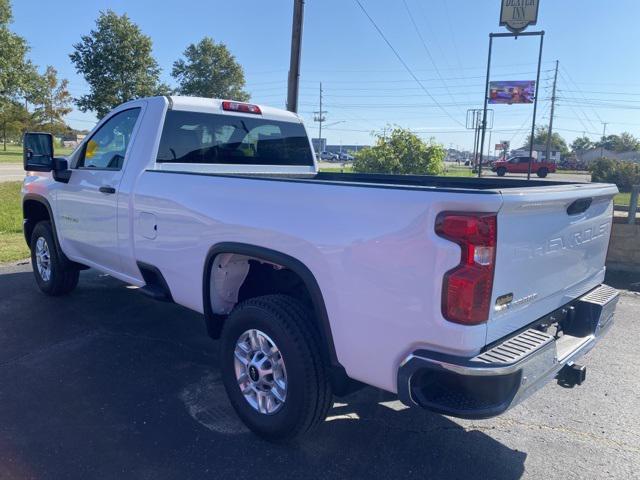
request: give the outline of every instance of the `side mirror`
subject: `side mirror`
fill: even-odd
[[[68,183],[72,173],[68,166],[68,161],[63,158],[55,158],[53,155],[53,135],[46,133],[36,133],[28,132],[24,134],[23,143],[23,154],[24,170],[29,171],[52,172],[54,180],[59,182]]]
[[[38,133],[26,132],[23,138],[23,160],[24,170],[29,171],[34,171],[47,172],[52,170],[53,166],[53,135],[46,133]]]

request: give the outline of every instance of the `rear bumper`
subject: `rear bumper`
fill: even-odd
[[[590,350],[612,325],[614,313],[620,293],[609,286],[601,285],[570,304],[565,309],[568,313],[561,322],[563,336],[552,335],[534,326],[498,342],[480,354],[472,358],[458,357],[425,350],[416,350],[404,360],[398,371],[398,394],[401,401],[410,406],[418,406],[443,414],[465,418],[487,418],[498,415],[525,399],[555,377],[565,365],[570,365]]]

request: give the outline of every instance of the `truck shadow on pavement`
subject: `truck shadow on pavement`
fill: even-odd
[[[67,298],[48,298],[38,292],[28,266],[0,268],[0,478],[144,478],[161,479],[244,478],[258,474],[278,478],[471,478],[514,479],[522,477],[526,454],[507,447],[489,435],[491,422],[465,423],[466,428],[445,417],[402,406],[392,395],[369,387],[344,398],[338,398],[326,422],[310,437],[294,445],[272,445],[257,438],[240,423],[227,400],[217,369],[217,343],[207,338],[201,316],[180,307],[151,301],[115,280],[92,271],[83,272],[79,288]]]

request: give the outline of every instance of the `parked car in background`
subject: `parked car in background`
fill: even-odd
[[[362,174],[319,172],[305,127],[295,113],[264,106],[205,98],[171,96],[139,99],[125,103],[106,115],[68,158],[54,158],[51,134],[27,133],[24,138],[24,165],[27,173],[22,190],[25,239],[29,245],[36,283],[42,292],[55,297],[72,292],[79,281],[79,271],[89,266],[136,287],[151,298],[175,303],[202,314],[209,336],[219,340],[220,374],[233,408],[250,429],[271,441],[293,439],[323,423],[336,395],[345,395],[364,383],[397,394],[405,404],[463,418],[486,418],[506,412],[556,376],[566,385],[582,384],[586,370],[575,363],[610,328],[619,292],[603,284],[616,187],[608,184],[536,181],[514,179]],[[42,302],[42,308],[71,308],[59,300]]]
[[[337,154],[325,151],[324,151],[319,154],[319,159],[325,161],[336,161],[339,159]]]
[[[354,160],[354,157],[351,155],[345,152],[342,152],[338,153],[338,160],[343,161],[348,161],[350,162]]]
[[[503,176],[507,173],[528,173],[529,169],[529,161],[530,157],[526,156],[516,156],[510,158],[505,161],[496,161],[491,169],[492,171],[496,172],[498,176]],[[556,173],[556,164],[553,162],[539,161],[533,157],[531,160],[531,173],[535,173],[539,178],[545,178],[548,173]]]

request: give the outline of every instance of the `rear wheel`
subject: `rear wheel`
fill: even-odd
[[[289,441],[306,434],[323,422],[332,404],[332,393],[326,366],[322,360],[319,341],[309,309],[295,298],[283,295],[268,295],[247,300],[239,304],[225,321],[221,339],[221,372],[224,385],[232,405],[243,422],[254,432],[265,439],[273,441]]]
[[[79,277],[79,270],[67,266],[62,262],[54,241],[53,232],[50,222],[46,221],[41,221],[34,228],[31,238],[30,249],[31,247],[31,260],[33,269],[37,284],[41,291],[48,295],[56,296],[66,294],[74,290],[77,285]]]
[[[502,167],[499,167],[496,172],[498,176],[504,176],[506,173],[506,168]]]
[[[540,168],[537,172],[537,176],[541,178],[545,178],[546,177],[548,173],[548,169],[546,168]]]

